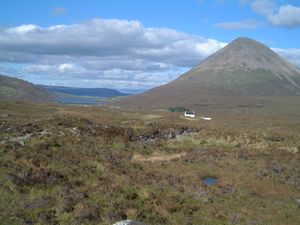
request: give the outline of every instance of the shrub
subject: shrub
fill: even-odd
[[[177,106],[173,107],[169,107],[168,110],[168,111],[173,112],[181,112],[190,111],[190,110],[185,108],[181,106]]]

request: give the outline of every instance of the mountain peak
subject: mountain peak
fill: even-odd
[[[235,39],[230,43],[238,42],[243,43],[260,43],[258,42],[253,39],[246,37],[239,37]]]
[[[297,68],[282,58],[269,48],[263,44],[252,39],[244,37],[239,37],[217,52],[195,67],[192,71],[217,71],[221,72],[228,71],[255,71],[259,69],[269,71],[278,76],[293,75],[297,70]]]
[[[253,50],[251,51],[256,51],[260,49],[260,50],[269,51],[269,52],[272,51],[272,50],[268,48],[268,47],[261,43],[257,41],[250,38],[244,37],[240,37],[236,39],[235,39],[226,46],[228,48],[234,48],[234,50],[238,50],[239,48],[241,49],[245,49],[245,47],[248,51]]]
[[[282,58],[265,45],[250,38],[241,37],[236,39],[220,50],[206,59],[197,66],[170,83],[156,88],[137,96],[133,96],[123,100],[122,104],[128,104],[137,107],[151,107],[179,105],[188,106],[219,101],[223,102],[223,98],[231,99],[238,98],[238,102],[242,97],[265,96],[287,96],[300,95],[300,73],[297,68]]]

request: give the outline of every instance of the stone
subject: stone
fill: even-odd
[[[273,172],[278,173],[278,174],[282,173],[283,169],[281,165],[277,164],[273,164],[271,168]]]
[[[145,224],[137,221],[127,220],[122,220],[124,221],[119,221],[119,222],[112,224],[115,225],[147,225]]]

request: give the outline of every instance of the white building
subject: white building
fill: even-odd
[[[195,112],[189,111],[185,111],[184,114],[185,117],[188,117],[195,118]]]
[[[200,119],[209,121],[213,119],[212,118],[204,116],[203,116],[201,117],[200,118]]]

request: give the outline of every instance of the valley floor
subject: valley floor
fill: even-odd
[[[259,109],[250,109],[244,108],[220,110],[216,109],[206,109],[205,115],[214,118],[210,121],[195,119],[185,119],[181,114],[162,111],[138,111],[96,106],[65,106],[56,104],[50,105],[0,102],[0,224],[112,224],[118,221],[128,219],[139,221],[148,225],[165,224],[190,225],[194,224],[217,225],[237,224],[254,225],[300,225],[300,117],[288,111],[279,115],[270,110],[266,113]],[[203,181],[208,177],[216,183],[209,184]]]

